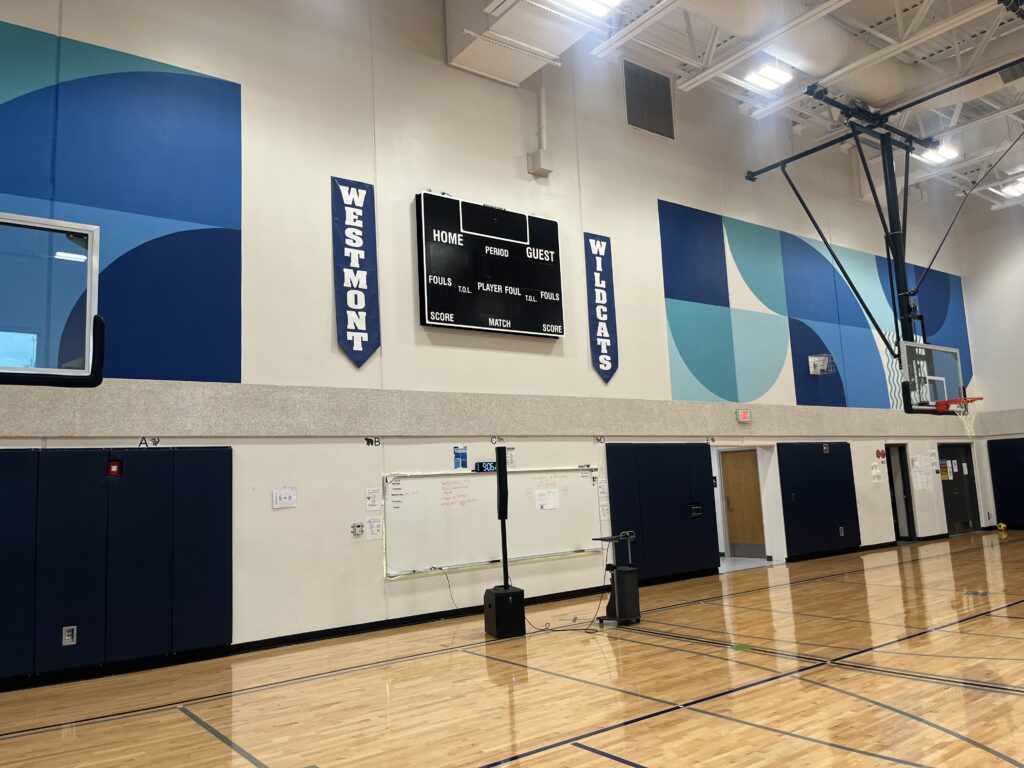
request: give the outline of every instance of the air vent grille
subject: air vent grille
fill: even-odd
[[[1018,63],[1005,68],[998,73],[1004,84],[1008,84],[1024,77],[1024,63]]]
[[[674,140],[674,131],[671,81],[669,77],[645,68],[629,61],[624,61],[624,71],[627,119],[628,125]]]

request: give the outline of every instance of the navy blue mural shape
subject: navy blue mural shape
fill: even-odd
[[[107,322],[106,376],[113,378],[178,379],[196,381],[240,381],[238,342],[241,333],[240,278],[240,232],[232,229],[203,229],[181,232],[152,240],[125,254],[100,274],[100,312]],[[72,323],[64,328],[61,343],[62,361],[69,350],[80,349],[81,328]],[[80,321],[82,297],[70,316]]]

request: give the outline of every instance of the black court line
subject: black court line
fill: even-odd
[[[269,767],[204,720],[196,715],[185,707],[180,707],[179,710],[193,721],[203,728],[257,768],[267,768]]]
[[[654,608],[642,612],[645,614],[675,608],[682,607],[712,599],[720,599],[773,590],[781,587],[799,585],[828,579],[850,574],[865,573],[869,571],[887,568],[899,568],[908,564],[934,559],[949,558],[962,554],[994,547],[1003,547],[1013,544],[1024,543],[1024,537],[998,542],[994,544],[984,544],[974,547],[967,547],[955,551],[904,560],[897,562],[833,573],[762,587],[709,597],[697,598]],[[885,551],[900,550],[904,545],[898,545]],[[775,566],[762,566],[748,571],[767,569]],[[837,557],[863,557],[863,555],[846,555]],[[981,534],[985,537],[990,534]]]
[[[1018,768],[1024,768],[1024,764],[993,748],[967,736],[934,722],[910,712],[860,694],[807,678],[797,678],[802,682],[831,690],[849,696],[908,718],[953,737],[984,751]]]
[[[954,590],[924,585],[892,584],[862,580],[841,580],[845,577],[833,577],[837,583],[852,584],[908,590],[920,592],[942,592],[974,597],[986,597],[992,595],[1000,595],[1008,597],[1024,597],[1024,594],[996,590],[986,591],[979,595],[980,590]]]
[[[571,681],[596,687],[666,705],[679,706],[674,702],[640,693],[618,688],[605,684],[596,682],[549,670],[503,658],[480,653],[467,649],[463,649],[463,653],[514,666],[531,671],[556,677]]]
[[[736,660],[714,654],[698,652],[688,649],[647,642],[615,635],[606,635],[611,639],[621,642],[631,643],[676,652],[691,654],[710,658],[725,663],[746,666],[769,672],[776,672],[779,670],[748,662]]]
[[[634,626],[623,626],[616,629],[682,641],[714,646],[719,648],[741,652],[756,653],[803,662],[824,662],[829,660],[825,657],[821,657],[775,649],[768,649],[752,646],[741,648],[736,648],[734,643],[707,638],[693,637],[664,631],[642,628]]]
[[[572,746],[576,747],[624,765],[630,766],[633,768],[646,768],[643,765],[626,759],[583,744],[578,742],[573,742]]]
[[[1002,657],[990,656],[958,655],[930,653],[906,651],[887,651],[883,650],[876,653],[887,655],[908,656],[935,658],[953,659],[983,661],[1012,661],[1017,662],[1024,661],[1024,657]]]
[[[900,758],[881,754],[804,735],[794,732],[776,728],[724,714],[693,707],[690,711],[734,722],[767,731],[834,748],[903,765],[914,766],[918,768],[930,768],[929,766]]]
[[[548,745],[540,747],[506,758],[486,764],[480,768],[492,768],[529,757],[556,748],[572,744],[577,741],[589,738],[672,712],[680,710],[681,706],[674,706],[669,708],[650,713],[595,730]]]
[[[977,680],[966,678],[951,677],[913,670],[894,668],[870,664],[845,661],[838,661],[829,663],[838,668],[898,677],[903,679],[979,690],[987,692],[1018,696],[1024,696],[1024,688],[988,681]]]
[[[980,618],[1000,610],[1004,610],[1024,602],[1024,598],[1017,601],[947,623],[934,628],[925,629],[907,636],[889,641],[827,661],[823,661],[720,692],[703,697],[648,716],[652,717],[681,709],[688,709],[698,705],[782,679],[796,676],[809,671],[822,668],[838,662],[907,640]],[[579,736],[517,755],[483,766],[483,768],[491,768],[570,743],[589,738],[585,736]],[[629,722],[608,727],[598,732],[604,732],[630,724]],[[517,663],[517,665],[531,670],[530,666]],[[585,684],[591,684],[586,681],[576,680]]]
[[[763,636],[739,632],[731,632],[711,628],[660,621],[653,619],[644,619],[646,623],[699,631],[722,635],[732,638],[751,638],[800,646],[800,645],[818,648],[829,648],[837,650],[851,651],[858,650],[855,646],[842,646],[824,643],[808,642],[782,638]]]
[[[277,688],[400,663],[436,657],[467,648],[499,644],[523,638],[508,638],[504,639],[491,639],[450,647],[389,658],[310,674],[207,695],[128,710],[4,733],[0,733],[0,741],[43,733],[67,727],[100,723],[175,709],[185,705],[205,703],[244,694],[264,691]],[[526,634],[531,637],[544,631]]]
[[[888,626],[906,629],[926,629],[922,627],[918,627],[901,623],[875,621],[809,613],[739,605],[731,603],[709,600],[701,602],[710,605],[717,605],[738,610],[747,610],[776,613],[781,614],[855,623],[879,626]]]

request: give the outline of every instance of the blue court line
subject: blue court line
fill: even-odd
[[[838,687],[807,678],[798,678],[799,681],[838,692],[911,719],[962,741],[987,752],[1004,761],[1019,768],[1024,768],[1024,764],[984,744],[932,721],[902,709]]]
[[[583,744],[577,742],[573,742],[572,746],[579,748],[627,766],[634,768],[646,768],[643,765]]]
[[[198,716],[185,707],[179,707],[179,711],[181,712],[229,747],[238,754],[250,763],[258,768],[269,768],[266,764],[262,762],[222,733]]]
[[[771,732],[830,747],[903,765],[914,766],[918,768],[930,768],[926,765],[899,758],[885,755],[820,739],[738,718],[728,715],[694,707],[689,710],[698,713],[738,723]]]

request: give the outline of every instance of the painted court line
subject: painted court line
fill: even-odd
[[[918,768],[929,768],[929,766],[903,759],[823,740],[793,732],[753,722],[720,713],[693,707],[690,711],[734,722],[767,731],[830,747],[903,765],[914,766]]]
[[[502,658],[479,653],[464,648],[462,652],[488,660],[495,661],[540,673],[568,680],[574,682],[592,686],[666,705],[679,706],[674,702],[640,693],[617,688],[612,686],[575,677],[565,674]]]
[[[946,727],[915,714],[880,701],[875,700],[860,694],[807,678],[798,678],[801,682],[825,688],[849,696],[908,718],[960,740],[977,748],[987,752],[1009,764],[1020,768],[1024,768],[1024,764],[1002,753],[995,749]]]
[[[180,707],[178,710],[184,714],[249,762],[258,768],[269,768],[266,764],[262,762],[204,720],[196,715],[185,707]]]
[[[578,742],[573,742],[572,746],[576,747],[624,765],[630,766],[633,768],[646,768],[643,765],[603,751]]]

